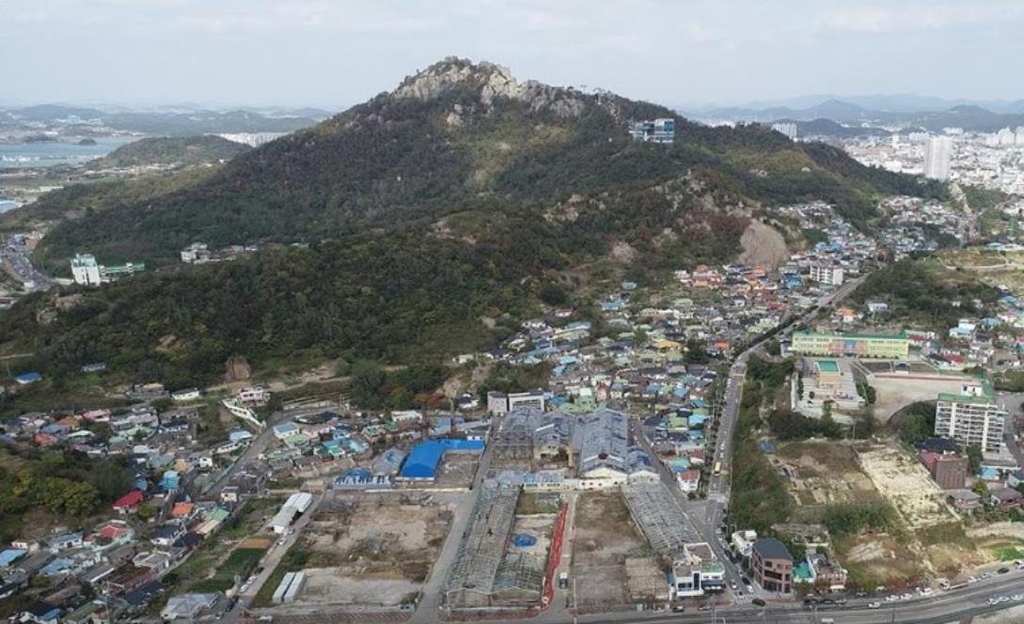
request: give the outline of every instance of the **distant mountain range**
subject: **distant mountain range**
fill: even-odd
[[[885,133],[881,128],[940,130],[946,127],[960,127],[967,131],[993,132],[1003,128],[1024,125],[1024,100],[989,102],[961,101],[914,95],[875,95],[838,98],[826,96],[810,96],[775,102],[757,102],[741,106],[713,107],[680,107],[681,114],[705,123],[734,122],[750,122],[771,123],[779,121],[814,122],[825,120],[841,124],[840,128],[832,127],[838,134],[823,134],[815,136],[847,136],[851,127],[857,128],[857,133]]]
[[[315,108],[284,108],[213,110],[182,105],[162,107],[155,110],[132,110],[120,108],[105,110],[89,107],[68,106],[59,104],[42,104],[9,109],[0,108],[0,130],[19,130],[30,124],[42,123],[63,127],[73,127],[80,124],[84,130],[87,122],[97,121],[112,130],[183,137],[207,133],[285,132],[290,132],[313,125],[331,116],[331,112]]]

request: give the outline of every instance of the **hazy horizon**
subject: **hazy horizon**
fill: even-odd
[[[44,4],[22,0],[3,0],[0,32],[8,52],[0,60],[5,83],[1,103],[9,106],[55,103],[150,107],[190,103],[214,107],[317,107],[337,111],[393,88],[406,76],[450,55],[507,65],[518,79],[535,79],[549,84],[600,87],[631,97],[676,106],[737,105],[802,98],[814,93],[856,98],[881,94],[918,94],[951,100],[1012,101],[1024,98],[1024,88],[1011,79],[1024,49],[1024,4],[1010,0],[993,0],[977,7],[947,0],[871,1],[854,6],[835,0],[793,0],[780,7],[750,0],[728,0],[712,3],[642,0],[627,4],[605,0],[541,1],[453,0],[440,9],[425,0],[395,2],[232,0],[53,0]]]

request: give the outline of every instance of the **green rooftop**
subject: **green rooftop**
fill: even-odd
[[[937,400],[952,402],[976,404],[996,404],[996,397],[991,382],[987,379],[977,380],[981,388],[982,395],[970,395],[955,393],[940,393]]]

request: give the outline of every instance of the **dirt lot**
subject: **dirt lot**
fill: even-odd
[[[912,403],[920,401],[934,401],[940,392],[959,392],[963,383],[963,377],[951,376],[948,380],[914,379],[909,377],[882,377],[872,376],[867,382],[875,388],[877,395],[877,401],[874,408],[874,415],[881,421],[887,421],[898,410]]]
[[[889,500],[901,515],[908,528],[917,529],[959,520],[945,505],[943,492],[931,478],[927,471],[916,459],[903,449],[893,446],[876,448],[860,452],[859,457],[861,467],[884,497]]]
[[[789,491],[799,506],[806,507],[835,503],[862,502],[877,499],[880,495],[874,485],[858,464],[855,451],[852,446],[834,442],[800,442],[781,445],[777,450],[776,459],[791,475]]]
[[[439,487],[471,487],[478,465],[479,458],[478,454],[448,453],[444,457],[439,467],[435,483]]]
[[[575,517],[575,534],[573,552],[573,575],[576,580],[577,600],[580,609],[584,611],[595,611],[610,607],[618,607],[629,604],[625,559],[630,556],[645,556],[649,548],[634,527],[624,500],[618,491],[606,492],[588,492],[579,496]]]
[[[524,553],[544,558],[548,555],[554,523],[557,516],[553,514],[535,514],[524,516],[517,516],[513,524],[512,531],[513,536],[525,535],[533,538],[537,541],[533,545],[520,547],[516,546],[511,547],[514,552]]]
[[[297,604],[372,605],[395,605],[407,601],[418,592],[439,552],[450,526],[457,495],[427,495],[396,493],[347,493],[324,505],[303,533],[303,547],[308,553],[307,588],[300,593]]]

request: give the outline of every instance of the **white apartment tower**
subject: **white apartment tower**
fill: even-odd
[[[950,166],[953,149],[952,138],[945,136],[930,137],[925,146],[924,175],[929,178],[939,180],[948,180],[950,176]]]
[[[952,438],[962,446],[977,444],[987,453],[999,453],[1003,447],[1004,423],[1008,414],[1000,407],[990,388],[980,385],[964,385],[959,395],[948,393],[939,394],[936,406],[935,435]]]

